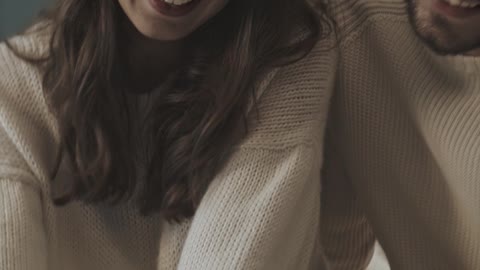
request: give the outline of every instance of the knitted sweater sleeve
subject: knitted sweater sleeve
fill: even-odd
[[[316,227],[319,216],[319,203],[318,199],[319,181],[304,174],[304,168],[309,167],[318,160],[311,151],[306,151],[307,145],[278,152],[276,151],[256,149],[242,149],[238,152],[213,184],[206,195],[192,222],[181,253],[181,258],[177,269],[230,269],[234,270],[253,269],[280,269],[308,269],[309,258],[316,251],[313,243],[317,233]],[[323,263],[322,256],[317,256],[316,261]],[[300,163],[307,160],[311,162]]]
[[[0,269],[5,270],[47,270],[46,239],[42,214],[41,193],[34,180],[34,176],[31,175],[26,168],[22,167],[23,163],[16,153],[17,152],[6,135],[6,132],[1,130],[2,126],[0,124]]]
[[[17,58],[6,48],[5,44],[0,44],[0,270],[47,270],[47,247],[46,232],[44,223],[42,197],[45,179],[42,180],[41,162],[37,150],[52,151],[50,140],[44,140],[46,132],[44,127],[47,123],[43,106],[38,106],[41,95],[40,88],[31,67]]]
[[[24,177],[19,175],[4,177],[5,168],[2,168],[0,180],[0,268],[4,270],[47,270],[46,238],[42,220],[42,212],[39,192],[31,186],[24,184],[19,178]]]
[[[320,168],[322,164],[323,134],[331,92],[334,82],[337,54],[336,50],[325,50],[332,45],[326,41],[317,46],[307,57],[292,65],[278,70],[267,86],[257,105],[258,120],[253,120],[249,134],[210,185],[192,221],[179,226],[166,224],[162,232],[158,270],[175,269],[187,270],[216,269],[246,270],[255,269],[275,270],[306,269],[328,269],[318,240],[320,213]],[[179,262],[168,262],[173,254],[178,254]],[[181,243],[174,250],[170,243]]]

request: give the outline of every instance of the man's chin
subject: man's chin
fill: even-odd
[[[418,3],[414,0],[406,0],[408,7],[408,14],[411,25],[418,37],[430,48],[436,53],[440,55],[475,55],[480,56],[480,37],[475,40],[470,40],[460,37],[446,18],[436,15],[432,15],[425,12],[419,12],[416,6]]]
[[[425,33],[421,33],[418,31],[416,31],[418,36],[431,50],[440,55],[473,55],[480,56],[480,43],[468,44],[454,44],[443,41],[436,39],[439,38]]]
[[[440,55],[465,55],[480,56],[480,40],[476,42],[455,42],[459,39],[449,39],[448,36],[443,33],[435,33],[422,31],[422,29],[418,29],[416,26],[415,31],[417,35],[431,50]]]

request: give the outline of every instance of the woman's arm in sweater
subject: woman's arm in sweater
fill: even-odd
[[[42,215],[41,198],[39,190],[35,187],[26,183],[26,179],[22,180],[21,178],[28,177],[28,175],[5,168],[0,167],[0,269],[5,270],[47,270],[46,239]]]

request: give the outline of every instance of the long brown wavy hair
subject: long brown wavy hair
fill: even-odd
[[[146,214],[160,211],[168,221],[178,221],[192,217],[210,182],[228,158],[233,148],[243,136],[238,136],[239,130],[247,131],[246,121],[247,105],[254,98],[255,82],[267,71],[275,67],[287,65],[304,57],[320,39],[332,31],[325,2],[317,1],[315,8],[305,0],[230,0],[225,9],[188,37],[188,44],[194,44],[184,59],[186,64],[177,71],[170,85],[162,93],[149,114],[147,130],[154,142],[148,148],[153,149],[144,178],[137,179],[137,167],[132,153],[136,151],[132,141],[125,89],[121,89],[119,64],[122,58],[119,52],[120,22],[126,18],[116,0],[60,0],[43,21],[51,32],[48,54],[42,59],[32,59],[15,50],[13,44],[8,45],[17,55],[37,65],[43,72],[43,91],[52,112],[58,120],[62,148],[71,161],[74,177],[67,183],[54,183],[66,186],[64,192],[52,198],[58,206],[77,200],[92,203],[105,202],[114,203],[131,198],[137,189],[139,209]]]

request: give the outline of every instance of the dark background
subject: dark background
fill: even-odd
[[[2,40],[23,30],[32,23],[33,19],[37,16],[39,11],[46,8],[50,4],[54,1],[52,0],[0,0],[0,40]],[[96,1],[98,0],[91,0]]]

